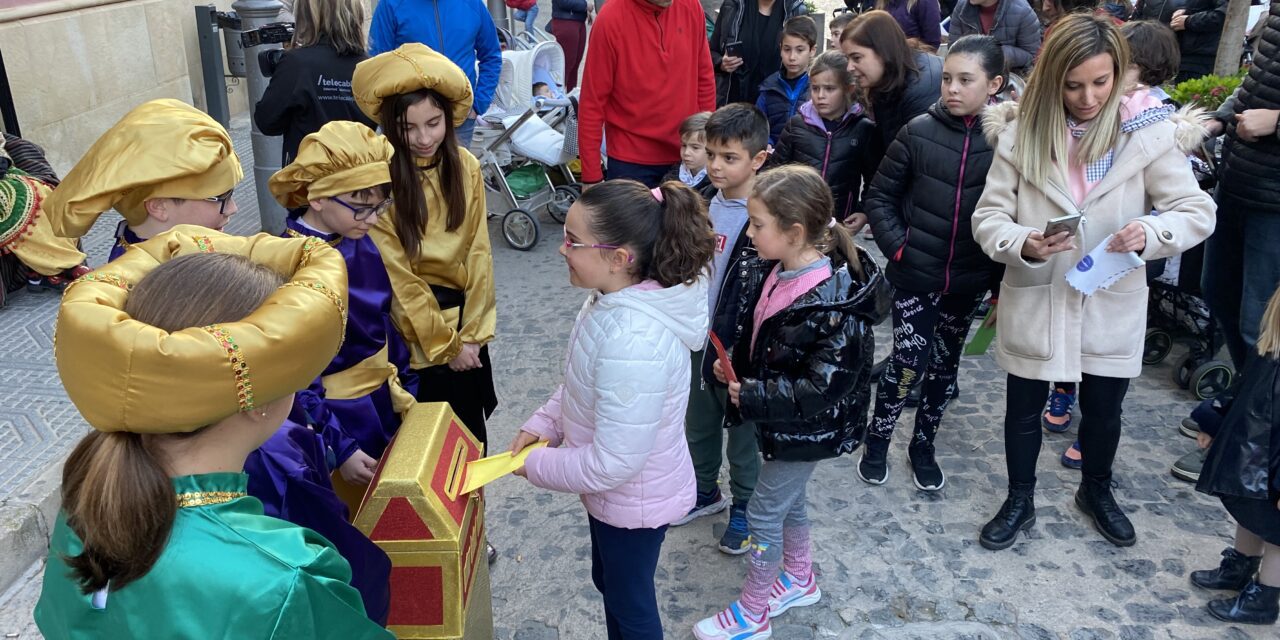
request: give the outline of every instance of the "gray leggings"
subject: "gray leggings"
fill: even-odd
[[[766,563],[781,562],[783,551],[783,532],[785,528],[805,526],[809,524],[806,506],[806,486],[816,466],[817,462],[802,462],[767,460],[761,466],[755,489],[747,508],[747,518],[753,540],[752,547],[753,560]]]

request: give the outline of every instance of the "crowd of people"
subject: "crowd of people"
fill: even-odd
[[[979,309],[993,307],[996,363],[1005,370],[1005,487],[992,487],[991,519],[972,523],[982,548],[1005,550],[1035,523],[1036,466],[1043,431],[1066,432],[1078,403],[1078,440],[1062,459],[1082,473],[1073,501],[1109,544],[1130,547],[1138,537],[1112,487],[1126,391],[1141,371],[1150,266],[1204,244],[1203,291],[1240,376],[1183,422],[1203,450],[1197,489],[1218,497],[1239,528],[1219,567],[1190,573],[1193,585],[1233,593],[1206,603],[1212,616],[1231,623],[1274,624],[1280,614],[1280,424],[1274,419],[1280,366],[1280,263],[1270,245],[1280,229],[1280,2],[1272,2],[1244,81],[1216,114],[1175,104],[1161,86],[1206,72],[1226,2],[1142,3],[1136,7],[1015,0],[884,0],[832,18],[827,52],[801,1],[727,0],[713,21],[695,0],[554,2],[551,30],[572,49],[562,91],[573,91],[585,39],[579,108],[582,194],[567,211],[561,248],[570,283],[589,292],[572,325],[562,383],[507,444],[491,443],[485,422],[498,404],[488,346],[495,338],[497,305],[480,163],[468,149],[474,125],[493,99],[501,45],[482,2],[379,2],[367,45],[360,0],[298,0],[296,38],[254,115],[261,129],[286,136],[285,166],[269,180],[270,191],[290,212],[284,237],[224,235],[242,170],[226,130],[200,111],[171,99],[140,104],[106,132],[60,182],[34,144],[7,136],[0,163],[10,215],[0,218],[0,246],[20,259],[33,287],[62,290],[54,357],[69,397],[93,429],[69,456],[36,621],[47,638],[110,637],[144,628],[154,637],[387,637],[390,559],[355,527],[342,495],[368,486],[409,405],[445,401],[482,445],[516,454],[543,440],[516,473],[538,488],[580,495],[589,521],[592,570],[610,640],[663,637],[654,577],[668,528],[729,511],[718,549],[749,558],[739,597],[693,626],[699,640],[767,639],[772,619],[821,600],[805,490],[819,462],[858,451],[857,474],[872,491],[889,480],[889,443],[906,406],[917,405],[906,457],[916,489],[931,493],[947,485],[934,448],[950,401],[960,394],[959,358]],[[108,263],[90,272],[75,242],[110,208],[122,215]],[[1089,252],[1117,254],[1137,267],[1087,293],[1069,274],[1089,267]],[[1204,191],[1191,166],[1207,138],[1222,136],[1213,192]],[[876,367],[873,326],[892,322],[891,356]],[[860,235],[877,246],[882,261],[857,243]]]

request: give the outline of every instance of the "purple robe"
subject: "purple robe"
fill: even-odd
[[[108,262],[113,261],[122,255],[127,249],[132,244],[143,242],[145,240],[136,235],[128,226],[127,222],[121,221],[118,225],[115,233],[116,241],[112,246],[108,258]]]

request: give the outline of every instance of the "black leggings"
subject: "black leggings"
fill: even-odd
[[[1120,436],[1122,404],[1129,385],[1129,379],[1104,377],[1084,374],[1078,394],[1081,416],[1078,435],[1083,457],[1082,475],[1097,479],[1109,479]],[[1008,476],[1010,483],[1026,484],[1035,482],[1037,460],[1042,441],[1041,416],[1049,388],[1049,382],[1026,379],[1010,374],[1007,381],[1005,431],[1005,447]]]

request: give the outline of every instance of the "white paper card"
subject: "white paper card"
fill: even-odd
[[[1065,275],[1069,284],[1086,296],[1091,295],[1099,289],[1105,289],[1124,276],[1143,265],[1143,260],[1134,252],[1115,253],[1106,251],[1106,247],[1113,237],[1109,234]]]

